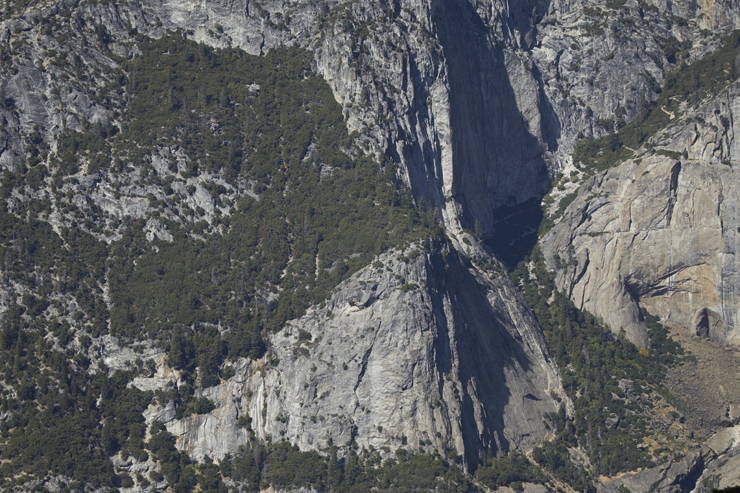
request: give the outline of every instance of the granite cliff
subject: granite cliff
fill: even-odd
[[[673,120],[669,128],[653,137],[649,148],[637,150],[634,158],[617,167],[584,182],[565,217],[543,240],[542,244],[551,265],[564,264],[558,276],[558,284],[581,306],[601,316],[616,332],[623,328],[636,342],[648,343],[641,331],[639,305],[661,318],[688,328],[697,335],[733,345],[737,344],[735,285],[735,246],[736,172],[733,165],[738,159],[734,136],[737,107],[737,86],[733,84],[715,97],[695,108],[687,106],[681,116]]]
[[[530,450],[563,431],[553,422],[578,419],[536,319],[499,259],[535,242],[538,221],[518,221],[519,209],[533,210],[557,179],[548,216],[566,194],[577,195],[539,244],[559,290],[639,346],[650,345],[640,308],[716,342],[737,345],[735,244],[738,233],[734,165],[740,160],[734,138],[738,90],[734,84],[696,105],[686,105],[629,160],[589,177],[569,157],[580,138],[609,136],[650,108],[672,70],[714,53],[740,21],[740,7],[732,2],[502,0],[352,1],[133,2],[128,4],[65,1],[6,5],[0,27],[0,161],[7,218],[1,303],[6,322],[2,350],[13,353],[3,419],[10,423],[26,411],[17,402],[35,402],[33,386],[18,376],[33,347],[63,355],[57,382],[64,388],[69,372],[91,369],[88,390],[97,376],[132,373],[127,389],[157,396],[137,413],[135,426],[101,448],[113,461],[113,477],[152,476],[151,489],[176,485],[161,477],[162,459],[121,445],[138,432],[140,441],[152,440],[160,423],[175,439],[174,446],[196,461],[228,459],[248,443],[287,440],[305,451],[327,452],[337,445],[346,461],[352,449],[381,450],[385,460],[399,448],[454,458],[471,470],[498,454]],[[344,276],[354,258],[370,259],[368,249],[325,259],[319,234],[310,265],[300,267],[306,288],[332,274],[336,280],[325,300],[295,314],[280,299],[294,256],[269,264],[258,285],[245,287],[244,272],[254,258],[224,260],[237,275],[210,269],[210,286],[229,285],[228,305],[254,314],[252,354],[212,361],[199,345],[195,368],[173,362],[175,322],[141,315],[141,300],[123,297],[116,269],[147,278],[134,268],[186,238],[192,251],[222,235],[263,198],[287,164],[256,176],[229,178],[228,166],[212,166],[219,146],[230,161],[246,163],[259,149],[233,145],[225,114],[269,92],[251,80],[239,81],[239,102],[225,90],[210,96],[205,83],[196,91],[199,106],[215,100],[226,111],[203,119],[215,143],[201,157],[171,134],[126,148],[112,138],[136,127],[125,115],[139,91],[135,66],[146,40],[174,34],[200,44],[201,70],[209,47],[266,56],[288,46],[307,51],[311,70],[328,84],[350,137],[333,145],[342,155],[373,164],[377,206],[390,206],[378,231],[397,244],[388,252],[380,240],[373,258]],[[635,492],[649,479],[664,491],[691,491],[699,479],[735,467],[730,449],[698,450],[619,482],[603,481],[606,489],[627,485]],[[315,226],[312,209],[289,212],[263,227],[297,243],[270,244],[247,227],[243,239],[265,249],[295,252]],[[361,182],[360,165],[331,165],[319,147],[327,141],[311,136],[291,164],[315,166],[319,184],[355,169],[353,183]],[[190,127],[158,122],[184,136],[194,127],[196,105],[180,93],[169,71],[170,94],[159,101]],[[24,244],[24,223],[60,243],[54,262],[33,263],[40,243]],[[225,342],[247,323],[199,319],[181,331],[216,333]],[[84,278],[62,251],[83,252],[90,277],[71,290],[67,280]],[[565,453],[585,471],[594,469],[577,440]],[[170,318],[214,303],[194,294]],[[622,380],[614,399],[641,402]],[[266,327],[277,311],[286,321],[277,331]],[[16,320],[28,325],[26,340],[11,329]],[[116,328],[139,322],[141,334],[134,336]],[[101,436],[117,418],[101,417]],[[98,138],[77,153],[85,134]],[[69,231],[89,233],[90,243],[75,238]],[[92,408],[106,409],[103,389],[96,405]],[[164,276],[172,262],[150,273]],[[303,96],[303,112],[316,112]],[[502,241],[502,224],[514,224]],[[605,417],[604,432],[616,424]],[[283,195],[300,188],[293,181]]]
[[[285,437],[307,450],[327,450],[330,444],[345,445],[354,440],[361,448],[395,449],[401,446],[464,454],[466,462],[475,463],[481,450],[528,449],[545,439],[542,413],[557,410],[551,392],[559,393],[558,370],[550,360],[536,322],[522,305],[507,279],[476,270],[451,253],[448,245],[434,245],[431,254],[414,245],[407,250],[381,255],[375,263],[343,283],[325,305],[286,325],[285,329],[271,338],[269,355],[262,361],[239,361],[235,378],[202,392],[219,406],[212,414],[176,420],[167,406],[148,410],[150,419],[161,419],[178,440],[178,446],[200,459],[205,455],[219,459],[246,443],[247,434],[236,425],[240,415],[251,416],[251,429],[259,439]],[[134,380],[136,386],[161,385],[161,378]]]

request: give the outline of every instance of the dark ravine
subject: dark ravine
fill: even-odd
[[[34,4],[6,3],[0,23],[0,157],[4,227],[0,292],[4,370],[0,474],[8,479],[19,473],[2,453],[31,405],[47,412],[35,395],[85,393],[89,423],[98,420],[101,445],[90,446],[100,464],[101,489],[162,490],[177,485],[160,476],[164,462],[146,442],[171,432],[177,450],[199,463],[235,455],[243,444],[287,440],[304,452],[337,453],[346,466],[355,446],[391,459],[399,448],[448,458],[469,471],[496,454],[531,450],[554,436],[552,421],[560,402],[569,420],[574,408],[561,384],[561,373],[551,357],[536,318],[507,274],[538,244],[562,292],[641,348],[650,345],[640,307],[713,343],[737,346],[738,238],[739,234],[736,123],[740,106],[736,82],[693,106],[672,107],[670,122],[623,163],[590,177],[569,158],[578,138],[607,136],[651,106],[671,70],[716,52],[721,36],[740,26],[740,6],[733,2],[483,0],[320,1],[247,0],[196,4],[144,0],[126,4],[64,0]],[[224,234],[237,215],[244,215],[290,161],[315,166],[321,180],[354,173],[354,183],[373,175],[378,207],[390,207],[379,228],[394,248],[379,240],[372,253],[349,251],[330,262],[320,256],[332,238],[320,236],[302,273],[331,276],[364,255],[376,257],[337,279],[327,299],[295,314],[279,302],[287,287],[279,284],[295,257],[259,278],[260,286],[232,285],[229,303],[251,313],[249,349],[214,362],[204,342],[184,365],[170,350],[182,332],[226,344],[241,327],[208,319],[186,327],[144,316],[138,340],[113,332],[112,313],[129,322],[141,314],[115,291],[116,250],[132,247],[131,265],[185,236],[193,246]],[[258,56],[289,45],[308,51],[311,69],[329,85],[351,137],[341,142],[310,142],[302,156],[288,156],[262,177],[228,179],[226,166],[208,169],[214,148],[198,166],[182,145],[162,139],[125,154],[76,152],[84,137],[108,148],[125,129],[125,106],[136,96],[136,74],[121,70],[140,53],[143,41],[176,32],[206,48],[237,48]],[[719,432],[708,446],[676,447],[676,457],[655,467],[614,478],[595,478],[605,491],[705,491],[740,479],[732,428],[731,418],[705,432]],[[264,228],[285,231],[281,250],[308,241],[313,207],[290,211]],[[109,411],[108,382],[132,370],[127,396],[139,406],[123,426]],[[195,100],[164,99],[189,126],[199,105],[235,106],[226,89],[210,96],[204,83]],[[13,484],[19,492],[43,483],[52,491],[85,489],[51,469],[47,476]],[[51,372],[45,388],[21,377],[35,352]],[[323,144],[356,160],[334,167],[313,154]],[[246,145],[238,150],[223,136],[231,165],[259,151]],[[179,302],[183,312],[203,308],[198,292]],[[255,98],[268,91],[249,81],[234,83]],[[352,192],[337,202],[352,221],[371,220],[352,216]],[[208,130],[214,136],[233,135],[214,117]],[[53,239],[56,258],[33,264]],[[70,160],[55,157],[71,148],[75,172],[59,172]],[[213,268],[208,279],[213,287],[231,278]],[[14,231],[42,230],[36,245]],[[359,160],[383,171],[360,176]],[[221,252],[233,269],[252,265]],[[542,219],[555,222],[547,235],[537,237]],[[561,218],[553,213],[567,196],[573,200]],[[284,325],[267,329],[279,307]],[[740,397],[727,391],[728,414]],[[583,461],[583,444],[569,452]]]
[[[537,137],[547,133],[548,128],[536,128],[533,136],[529,127],[536,122],[525,121],[508,72],[507,61],[519,73],[521,61],[512,58],[505,50],[504,42],[490,35],[489,29],[474,8],[466,2],[447,0],[439,2],[432,19],[446,57],[449,76],[449,98],[453,156],[452,198],[463,206],[460,218],[463,227],[473,231],[477,220],[484,234],[489,231],[497,216],[495,210],[502,206],[514,206],[534,197],[540,198],[549,187],[549,178],[543,155],[548,143],[539,141]],[[522,74],[516,84],[529,88],[539,88],[534,78]],[[544,97],[535,90],[536,104]]]

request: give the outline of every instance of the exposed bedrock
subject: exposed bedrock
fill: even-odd
[[[557,284],[581,307],[601,316],[616,333],[623,328],[632,341],[644,345],[647,341],[639,310],[640,305],[664,321],[675,322],[705,337],[734,344],[740,343],[738,324],[740,269],[738,250],[740,243],[740,183],[736,164],[740,162],[740,155],[735,137],[740,113],[740,90],[737,83],[697,109],[689,109],[681,120],[653,138],[652,142],[667,151],[660,155],[652,151],[641,151],[641,158],[629,161],[585,182],[563,219],[541,242],[549,267],[558,269]]]
[[[202,394],[215,401],[218,408],[208,415],[192,416],[176,421],[166,407],[149,409],[149,420],[162,419],[177,438],[178,447],[201,459],[206,454],[218,459],[247,441],[247,433],[236,424],[242,414],[251,417],[251,427],[258,438],[288,439],[304,450],[326,450],[331,443],[342,446],[353,440],[361,447],[389,448],[392,452],[399,447],[445,453],[455,449],[468,465],[476,464],[483,450],[529,449],[542,441],[546,433],[543,416],[558,407],[549,392],[561,393],[558,371],[548,354],[540,331],[530,312],[522,306],[508,279],[473,269],[459,254],[444,245],[437,245],[438,253],[428,254],[416,247],[381,256],[378,262],[344,282],[326,304],[289,323],[281,333],[270,336],[270,351],[262,361],[236,363],[237,375],[220,386],[204,390]]]
[[[530,71],[524,69],[523,62],[504,50],[504,43],[491,36],[489,28],[469,3],[457,0],[439,0],[433,15],[433,22],[446,56],[448,73],[450,120],[452,136],[452,179],[446,195],[454,198],[462,207],[461,223],[472,230],[477,219],[485,229],[496,220],[495,208],[506,205],[515,205],[533,197],[541,197],[549,185],[548,171],[542,155],[548,144],[539,142],[543,136],[539,107],[541,100],[538,85]],[[519,105],[529,107],[525,117]]]

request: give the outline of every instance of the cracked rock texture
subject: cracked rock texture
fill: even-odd
[[[541,198],[580,136],[598,136],[638,115],[656,96],[666,69],[677,67],[681,60],[666,55],[660,44],[671,37],[691,43],[684,56],[691,62],[718,48],[718,36],[740,25],[740,7],[736,0],[671,1],[499,0],[298,1],[172,2],[148,0],[129,4],[41,2],[18,17],[0,22],[0,45],[13,62],[3,63],[0,80],[7,104],[0,108],[0,167],[17,170],[36,130],[51,150],[61,129],[82,129],[82,122],[117,122],[92,95],[109,82],[105,70],[118,62],[93,41],[80,51],[80,39],[95,40],[95,26],[104,25],[112,40],[107,49],[126,59],[136,54],[133,32],[156,37],[179,28],[190,38],[217,47],[236,46],[256,55],[282,45],[300,45],[313,53],[315,71],[327,80],[343,109],[348,128],[364,138],[350,153],[364,153],[395,164],[417,201],[435,205],[451,236],[464,237],[463,228],[489,232],[500,218],[499,208]],[[557,409],[549,391],[561,392],[557,370],[549,358],[539,327],[505,276],[481,265],[499,265],[493,257],[452,240],[427,252],[419,246],[386,255],[340,286],[328,301],[270,337],[270,353],[261,361],[235,363],[236,375],[219,386],[197,391],[218,404],[213,413],[176,420],[173,403],[147,410],[147,421],[161,420],[194,458],[220,458],[247,442],[248,431],[237,424],[247,414],[257,438],[289,439],[303,448],[322,450],[332,443],[447,452],[455,449],[472,465],[484,450],[529,449],[545,440],[544,414]],[[677,160],[649,152],[587,182],[561,222],[541,242],[550,268],[560,268],[557,283],[579,306],[600,315],[616,332],[622,328],[638,345],[647,343],[638,305],[717,341],[738,342],[737,196],[737,86],[682,117],[652,143],[686,156]],[[138,162],[117,176],[84,175],[59,187],[77,208],[95,203],[112,233],[100,240],[112,241],[119,219],[146,217],[150,199],[164,197],[162,188],[137,186]],[[172,183],[194,220],[211,219],[215,207],[203,183],[221,183],[219,176],[202,176]],[[138,354],[109,338],[95,342],[96,355],[114,369],[128,369]],[[159,360],[157,374],[132,382],[147,391],[178,384],[179,375],[165,368],[160,352],[147,347],[146,358]],[[677,486],[666,478],[691,476],[704,465],[702,454],[649,473],[669,487]],[[161,147],[143,157],[166,178],[168,155],[183,169],[188,159],[181,150]],[[40,19],[69,15],[69,40],[42,32]],[[54,64],[50,50],[78,58],[84,80]],[[72,217],[55,206],[46,218],[55,229],[72,224]],[[172,237],[160,220],[146,221],[147,239]],[[26,287],[2,285],[3,304]],[[8,204],[34,198],[18,191]],[[70,296],[59,299],[73,307]]]
[[[712,450],[718,454],[717,459],[707,465],[700,478],[695,493],[709,493],[716,490],[740,486],[740,449],[738,445],[740,441],[740,427],[736,426],[719,432],[706,443]]]
[[[288,324],[283,331],[270,337],[270,353],[261,361],[237,363],[235,377],[217,387],[202,390],[218,407],[210,415],[190,416],[176,422],[166,406],[149,410],[149,420],[160,419],[177,438],[177,446],[199,459],[207,454],[216,459],[234,451],[247,440],[247,432],[236,424],[240,416],[251,416],[251,428],[258,438],[286,438],[304,450],[327,450],[330,443],[342,446],[353,440],[361,447],[400,447],[445,453],[455,449],[469,463],[476,463],[482,450],[528,449],[545,439],[544,415],[558,408],[549,392],[560,393],[559,374],[546,351],[544,340],[531,314],[521,305],[507,278],[476,271],[446,245],[438,245],[438,253],[428,254],[418,248],[387,254],[343,284],[325,305]],[[143,380],[136,385],[147,388]]]
[[[328,81],[344,110],[350,132],[356,130],[366,138],[360,152],[378,155],[400,164],[399,171],[418,199],[436,205],[450,230],[472,229],[477,218],[484,233],[497,221],[496,209],[541,197],[549,185],[548,173],[561,167],[579,134],[602,136],[606,131],[598,122],[633,119],[654,97],[656,86],[662,83],[662,69],[678,62],[666,58],[657,41],[671,36],[692,42],[689,61],[712,51],[718,42],[700,29],[722,34],[738,25],[737,9],[725,2],[628,2],[616,9],[601,2],[532,0],[512,4],[504,0],[473,2],[461,0],[404,0],[396,3],[243,1],[229,3],[143,2],[123,8],[113,4],[81,4],[75,12],[87,21],[76,26],[83,33],[102,23],[121,44],[111,44],[112,51],[128,57],[136,51],[123,43],[133,28],[156,38],[169,29],[187,29],[189,38],[215,46],[237,46],[257,55],[277,46],[296,44],[313,51],[316,71]],[[92,122],[109,120],[112,115],[87,97],[85,89],[73,83],[67,94],[59,93],[52,66],[29,63],[6,83],[7,94],[19,102],[20,115],[9,115],[3,131],[7,149],[22,149],[27,139],[20,131],[42,122],[48,140],[64,125],[78,129],[81,116]],[[29,20],[7,20],[0,25],[5,41],[34,38],[34,20],[41,16],[56,16],[65,3],[57,2],[26,16]],[[85,64],[102,67],[116,63],[94,48],[81,56]],[[0,162],[11,168],[18,164],[15,153],[2,152]],[[32,52],[31,59],[43,60],[43,49]],[[686,23],[670,23],[671,16],[686,18]]]
[[[645,151],[640,156],[585,182],[563,220],[542,240],[549,267],[559,268],[557,283],[579,306],[601,316],[616,333],[623,328],[632,341],[645,346],[647,341],[639,310],[641,305],[665,322],[670,321],[691,329],[695,334],[736,345],[740,342],[738,288],[739,284],[738,243],[740,239],[740,191],[737,171],[733,164],[740,162],[739,145],[735,138],[740,112],[740,86],[735,84],[696,109],[689,109],[679,121],[652,139],[654,144],[685,157],[678,159]]]
[[[638,472],[625,474],[613,480],[601,483],[604,491],[609,493],[623,491],[623,487],[635,493],[646,493],[654,491],[669,493],[679,493],[695,491],[703,492],[707,490],[695,489],[703,472],[708,459],[714,458],[714,453],[705,447],[690,451],[682,460],[671,460],[664,464]]]

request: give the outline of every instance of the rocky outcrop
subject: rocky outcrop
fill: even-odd
[[[634,493],[662,492],[667,493],[687,493],[695,491],[704,470],[707,459],[713,457],[711,450],[704,448],[698,448],[691,451],[683,458],[679,460],[671,460],[664,464],[638,472],[625,474],[613,480],[602,482],[603,491],[610,493],[624,491],[624,488]]]
[[[348,153],[374,155],[379,163],[393,162],[419,203],[435,204],[451,237],[464,238],[464,228],[491,232],[503,208],[541,197],[549,185],[549,176],[563,166],[579,135],[598,136],[634,117],[655,97],[665,69],[701,57],[719,45],[703,28],[721,34],[739,24],[733,2],[526,0],[454,0],[374,2],[253,1],[191,3],[148,0],[124,6],[106,2],[51,2],[1,23],[0,165],[12,171],[23,167],[32,138],[53,150],[58,132],[97,122],[118,123],[96,98],[100,88],[112,83],[107,69],[136,54],[135,35],[159,36],[178,28],[190,38],[217,47],[237,46],[257,55],[279,46],[297,44],[312,51],[315,70],[327,80],[343,109],[348,128],[362,136]],[[505,276],[498,274],[494,258],[450,240],[426,250],[420,246],[385,255],[339,287],[331,299],[270,337],[270,353],[262,361],[235,363],[236,376],[218,386],[198,391],[218,404],[215,412],[178,419],[172,402],[148,409],[146,419],[163,421],[193,458],[222,457],[248,441],[247,420],[257,439],[287,439],[306,449],[325,450],[329,443],[445,452],[457,451],[468,465],[476,464],[482,452],[532,448],[546,437],[542,417],[556,408],[549,391],[560,392],[559,380],[536,323]],[[737,339],[735,291],[736,197],[734,128],[737,114],[733,90],[680,120],[652,143],[682,155],[680,159],[648,153],[586,183],[562,222],[541,243],[551,268],[559,268],[558,283],[581,307],[599,314],[617,332],[623,327],[634,343],[647,344],[638,309],[641,304],[662,317],[691,327],[699,335],[730,342]],[[136,186],[137,163],[116,177],[94,175],[59,184],[80,216],[89,202],[103,211],[97,221],[144,218],[152,200],[164,196],[160,186]],[[217,174],[189,178],[171,185],[186,206],[210,222],[215,206],[201,181],[220,183]],[[129,368],[138,355],[109,338],[96,343],[94,356],[116,371]],[[148,348],[145,357],[161,361],[156,375],[137,378],[132,384],[148,391],[178,384],[178,374],[164,370],[160,352]],[[671,488],[669,477],[692,477],[702,465],[699,456],[684,464],[670,464],[655,477]],[[163,222],[152,219],[145,224],[147,239],[172,239]],[[162,156],[178,151],[160,146],[143,158],[166,177]],[[55,206],[47,220],[55,227],[74,224]],[[52,19],[69,29],[56,37],[44,31],[44,19]],[[679,55],[666,53],[671,37],[686,44]],[[110,35],[106,49],[92,40]],[[28,199],[17,189],[10,202]],[[180,168],[188,157],[176,155]],[[4,285],[6,293],[22,292]]]
[[[541,197],[549,185],[548,173],[561,168],[579,135],[604,135],[608,125],[633,118],[653,99],[662,79],[662,69],[681,62],[664,53],[659,41],[674,37],[693,44],[685,55],[691,61],[715,49],[718,40],[704,36],[702,28],[722,34],[738,24],[734,8],[723,2],[598,2],[594,6],[579,2],[531,0],[510,5],[507,0],[489,0],[474,3],[463,0],[380,2],[298,2],[241,0],[233,3],[213,2],[201,5],[147,1],[121,8],[115,4],[95,3],[77,5],[68,40],[95,37],[101,25],[111,40],[106,49],[93,45],[79,55],[69,46],[49,36],[37,36],[45,19],[54,21],[69,4],[62,1],[0,24],[3,42],[27,42],[27,54],[12,53],[18,69],[3,76],[3,90],[19,111],[0,110],[3,116],[0,163],[14,170],[36,124],[49,144],[61,128],[79,128],[83,121],[116,121],[91,95],[107,83],[105,67],[117,64],[106,50],[128,58],[137,51],[128,43],[137,32],[158,38],[168,30],[183,29],[191,39],[218,47],[236,46],[257,55],[279,46],[297,44],[313,51],[316,71],[328,81],[343,108],[349,129],[363,134],[363,142],[354,150],[394,162],[419,201],[435,204],[450,230],[474,229],[476,220],[485,234],[501,219],[498,209]],[[78,56],[76,64],[94,73],[88,80],[59,85],[64,76],[59,63],[42,62],[49,49]]]
[[[495,26],[508,32],[523,28],[528,39],[534,35],[533,19],[528,15],[506,13],[508,6],[495,2],[480,9],[463,0],[442,0],[430,3],[409,0],[395,4],[287,2],[282,1],[221,3],[195,6],[185,3],[144,2],[123,9],[113,4],[83,4],[75,9],[76,22],[70,22],[71,38],[94,36],[101,25],[112,39],[107,48],[119,56],[132,57],[136,51],[126,44],[136,32],[158,38],[168,30],[184,29],[189,38],[217,47],[236,46],[258,55],[278,46],[298,44],[314,52],[316,71],[328,81],[345,112],[349,130],[363,134],[363,142],[354,150],[399,164],[399,175],[405,179],[419,201],[435,204],[451,229],[458,233],[463,226],[472,229],[476,218],[487,228],[494,219],[493,209],[543,195],[549,185],[547,170],[538,141],[546,120],[539,115],[544,98],[529,70],[523,70],[524,62],[490,29]],[[70,48],[51,39],[34,40],[32,24],[5,21],[0,27],[7,41],[29,41],[30,53],[20,61],[21,69],[5,78],[2,88],[21,113],[0,111],[9,120],[0,134],[17,150],[29,144],[23,133],[38,124],[48,142],[64,127],[79,129],[83,121],[111,121],[115,118],[88,95],[107,83],[104,66],[116,65],[106,50],[95,46],[76,62],[95,70],[95,76],[62,92],[57,81],[64,71],[52,63],[40,69],[31,62],[51,47],[65,54]],[[0,162],[12,169],[20,164],[16,152],[0,153]],[[67,4],[60,2],[42,13],[53,20]],[[518,78],[512,85],[510,72]]]
[[[562,220],[541,242],[550,268],[558,269],[557,283],[579,306],[601,316],[615,333],[623,329],[634,343],[647,344],[639,310],[640,305],[664,321],[670,321],[691,329],[698,335],[733,344],[740,342],[737,321],[738,302],[735,293],[738,285],[737,240],[740,233],[738,176],[733,164],[740,159],[735,138],[738,114],[740,86],[734,85],[696,109],[687,108],[683,118],[652,139],[651,144],[665,149],[662,153],[645,150],[638,152],[636,158],[585,182]]]
[[[298,44],[313,51],[316,71],[326,78],[344,109],[348,128],[368,137],[348,153],[376,153],[379,161],[394,161],[419,202],[436,204],[452,236],[480,221],[484,230],[494,221],[496,208],[542,195],[549,182],[540,139],[550,121],[540,116],[545,99],[523,57],[509,49],[505,38],[516,30],[533,43],[535,18],[495,1],[480,8],[459,0],[388,3],[243,2],[202,4],[144,2],[124,7],[103,3],[52,3],[26,20],[4,20],[0,26],[3,54],[10,61],[0,75],[5,101],[0,102],[0,163],[8,170],[22,169],[34,130],[45,148],[53,151],[62,128],[76,130],[95,123],[117,124],[117,116],[97,100],[98,90],[111,82],[109,68],[136,54],[135,35],[161,36],[168,30],[182,29],[189,38],[215,46],[239,46],[251,53],[263,53],[276,46]],[[340,287],[332,299],[271,337],[267,360],[237,364],[237,375],[221,386],[200,391],[219,404],[213,413],[176,420],[172,404],[148,410],[148,420],[162,420],[178,439],[178,446],[196,458],[224,456],[245,442],[249,433],[238,425],[239,417],[249,415],[257,438],[289,439],[304,449],[324,449],[330,441],[344,446],[354,439],[359,445],[459,453],[467,464],[475,464],[484,450],[528,449],[545,439],[544,414],[557,409],[549,391],[560,391],[559,379],[536,323],[505,276],[470,265],[462,246],[444,242],[427,253],[419,246],[382,258],[383,267],[370,267]],[[95,211],[95,220],[112,227],[97,239],[110,242],[123,218],[146,218],[152,201],[165,196],[160,186],[140,183],[140,161],[115,175],[78,173],[75,178],[55,184],[71,206],[53,205],[47,219],[56,228],[78,225],[70,210]],[[219,181],[219,176],[199,176],[173,182],[172,190],[183,197],[183,205],[210,221],[214,206],[201,181]],[[138,354],[109,338],[97,344],[89,357],[106,362],[114,370],[128,369]],[[141,389],[154,390],[177,384],[177,375],[163,370],[161,353],[147,349],[146,358],[159,360],[160,372],[132,382]],[[179,166],[189,158],[164,145],[142,158],[164,177],[174,174],[162,161],[173,154]],[[162,220],[149,219],[144,226],[149,240],[172,238],[163,221],[174,218],[165,210]],[[107,45],[92,42],[79,54],[75,43],[109,37]],[[487,254],[479,252],[481,265],[498,263]],[[26,191],[17,191],[10,201],[27,201]],[[100,279],[100,298],[106,298],[105,279]],[[46,31],[53,20],[55,37]],[[543,7],[530,2],[535,12]]]
[[[738,434],[737,427],[720,432],[707,443],[719,454],[716,458],[708,464],[698,482],[697,487],[694,491],[696,493],[708,493],[718,490],[723,490],[729,488],[737,488],[740,484],[740,450],[737,446],[737,440]]]
[[[288,440],[305,450],[326,450],[330,444],[344,446],[353,441],[361,447],[390,451],[398,448],[445,453],[456,451],[469,464],[476,464],[483,450],[529,449],[545,439],[544,415],[557,409],[550,392],[561,393],[558,373],[545,348],[544,340],[531,314],[520,304],[508,278],[476,269],[454,250],[441,243],[430,254],[417,245],[401,252],[388,253],[341,285],[326,304],[289,323],[281,333],[271,336],[268,355],[262,361],[238,362],[233,379],[201,393],[216,402],[218,408],[208,415],[186,417],[178,422],[165,408],[151,408],[148,419],[162,419],[178,440],[178,446],[200,460],[205,454],[218,459],[247,442],[247,431],[238,425],[240,415],[251,417],[251,428],[258,439]]]

